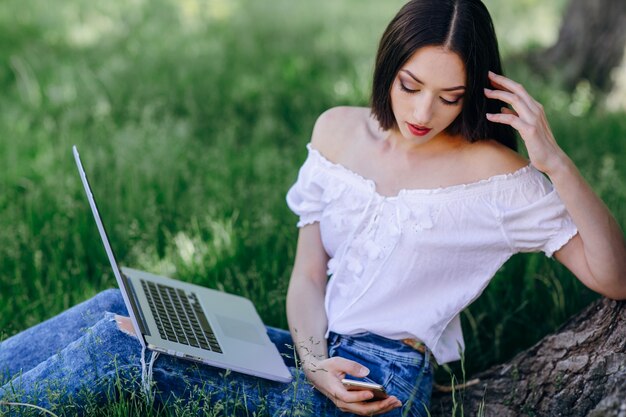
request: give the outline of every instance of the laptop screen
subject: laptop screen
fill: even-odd
[[[134,299],[134,293],[130,283],[120,270],[112,249],[110,245],[104,225],[102,221],[89,183],[76,146],[73,146],[73,153],[89,203],[94,217],[111,266],[118,284],[121,290],[127,309],[129,312],[136,334],[141,335],[145,334],[145,331],[136,318],[141,315]],[[145,348],[145,343],[142,337],[138,337],[141,343]]]

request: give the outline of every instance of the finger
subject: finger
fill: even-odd
[[[395,400],[386,406],[385,408],[378,412],[378,414],[384,414],[389,412],[393,410],[402,406],[402,404],[399,400]]]
[[[535,116],[534,112],[530,109],[528,105],[519,95],[511,93],[506,91],[500,90],[493,90],[485,88],[485,95],[489,98],[499,100],[506,103],[511,105],[518,115],[526,117],[531,117]]]
[[[371,415],[382,414],[392,410],[401,406],[401,402],[397,398],[392,396],[384,400],[370,402],[358,404],[352,404],[347,406],[354,412],[363,415]]]
[[[489,72],[489,77],[492,85],[499,89],[507,91],[515,94],[521,97],[531,110],[535,111],[540,109],[540,105],[527,91],[521,84],[514,81],[502,75],[496,74],[490,71]]]
[[[357,377],[366,377],[369,373],[369,369],[365,367],[357,362],[347,359],[340,357],[333,357],[328,360],[328,363],[332,365],[332,368],[336,371]]]
[[[513,93],[522,95],[524,94],[528,94],[522,85],[502,75],[489,71],[488,74],[490,80],[492,84],[502,88],[503,89]]]
[[[334,387],[334,392],[333,396],[335,399],[344,403],[359,403],[368,401],[372,399],[374,395],[371,391],[367,390],[357,390],[353,391],[347,390],[341,383],[339,386]]]
[[[511,114],[493,114],[487,113],[486,118],[492,122],[497,123],[506,124],[511,126],[520,132],[526,130],[527,126],[518,116]]]

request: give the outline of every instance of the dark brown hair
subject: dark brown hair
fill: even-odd
[[[492,20],[484,4],[479,0],[412,0],[404,5],[385,30],[380,42],[375,65],[371,101],[372,113],[384,130],[398,128],[391,105],[390,90],[399,70],[419,48],[427,46],[441,46],[459,55],[465,66],[467,83],[462,111],[447,129],[449,134],[460,134],[471,142],[483,139],[494,139],[516,151],[517,145],[514,131],[510,126],[490,122],[485,118],[485,113],[498,113],[505,104],[498,100],[487,99],[482,89],[489,86],[488,71],[503,74],[498,45]]]

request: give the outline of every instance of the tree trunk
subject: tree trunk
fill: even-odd
[[[546,337],[529,349],[519,354],[506,364],[495,366],[473,377],[479,379],[479,383],[455,392],[457,412],[453,414],[454,402],[451,394],[435,393],[432,398],[431,415],[448,417],[454,415],[477,416],[481,411],[485,417],[533,416],[610,417],[626,417],[626,302],[603,299],[595,302],[569,321],[554,334]],[[462,403],[463,415],[459,412]]]
[[[573,90],[581,79],[586,79],[594,86],[605,92],[610,91],[612,84],[611,73],[613,69],[619,66],[623,58],[626,45],[626,0],[570,0],[568,7],[565,11],[560,29],[557,43],[544,51],[531,55],[530,60],[534,67],[542,71],[556,70],[561,74],[566,88]]]

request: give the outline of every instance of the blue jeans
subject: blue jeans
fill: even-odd
[[[123,396],[138,395],[141,391],[141,347],[137,339],[119,331],[113,314],[128,315],[119,290],[107,290],[57,316],[12,337],[0,343],[0,400],[36,404],[61,414],[79,415],[87,405],[103,404]],[[159,406],[175,401],[196,405],[200,411],[210,409],[216,415],[254,415],[285,416],[347,416],[307,381],[303,372],[296,365],[291,337],[288,331],[267,327],[268,335],[281,353],[294,378],[290,384],[279,383],[162,355],[155,360],[153,372],[153,401]],[[369,333],[347,336],[331,333],[328,342],[330,356],[340,356],[357,361],[371,370],[367,380],[383,384],[389,393],[398,397],[404,406],[387,414],[391,416],[426,416],[432,385],[432,366],[424,355],[402,343]],[[0,415],[4,412],[19,414],[15,408],[6,409],[0,405]]]

